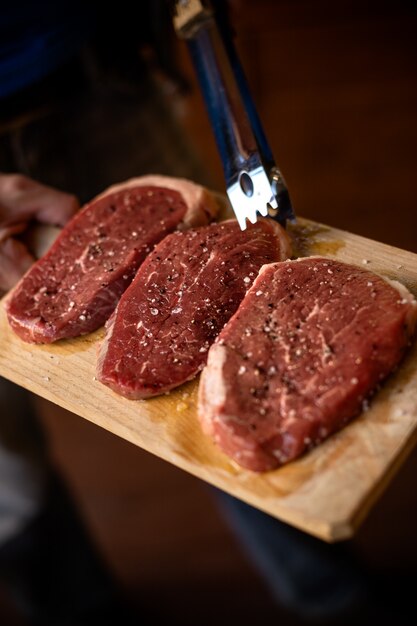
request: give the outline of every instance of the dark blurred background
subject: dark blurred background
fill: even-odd
[[[230,3],[236,43],[274,154],[287,181],[297,214],[412,251],[417,251],[417,105],[416,48],[417,14],[414,3],[256,0],[238,0]],[[172,618],[173,622],[186,625],[224,623],[253,624],[279,618],[282,625],[296,623],[277,607],[260,577],[244,555],[217,508],[211,491],[204,483],[79,418],[38,399],[38,406],[54,457],[69,484],[91,533],[133,602]],[[196,179],[224,192],[222,170],[203,105],[183,43],[174,41],[175,57],[170,55],[171,71],[163,71],[152,46],[142,46],[141,57],[167,104],[190,154],[196,155],[188,169],[174,168],[161,157],[161,172],[177,175],[194,170]],[[414,452],[370,514],[353,543],[374,568],[401,572],[417,563],[417,501],[415,483],[417,456]],[[145,141],[127,128],[130,152],[159,139],[159,128],[151,126]],[[18,623],[5,596],[0,595],[0,622]],[[71,180],[50,176],[40,169],[43,182],[57,184],[71,192]],[[117,162],[108,176],[108,185],[119,180]],[[95,164],[88,164],[93,178]]]

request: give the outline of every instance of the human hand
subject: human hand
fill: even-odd
[[[41,223],[62,226],[69,220],[79,207],[78,199],[74,196],[43,185],[25,176],[18,174],[0,174],[0,291],[6,291],[14,285],[35,260],[23,242],[15,239],[14,235],[22,234],[27,228],[31,220],[36,220]]]

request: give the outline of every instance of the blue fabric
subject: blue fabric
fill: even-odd
[[[253,564],[257,567],[277,601],[293,614],[305,620],[315,620],[319,623],[331,624],[343,615],[356,612],[360,615],[371,601],[370,581],[361,567],[344,544],[328,544],[302,532],[220,491],[214,490],[215,496],[230,525]]]
[[[93,8],[90,3],[64,0],[58,3],[49,1],[37,2],[24,2],[17,0],[12,5],[2,8],[0,14],[0,99],[10,95],[32,84],[45,77],[78,52],[82,45],[94,30],[95,25]]]

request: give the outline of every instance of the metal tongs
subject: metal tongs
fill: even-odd
[[[287,220],[294,221],[295,217],[285,181],[275,163],[249,90],[248,85],[229,32],[217,18],[208,0],[179,0],[174,3],[174,26],[177,34],[187,42],[211,122],[223,166],[228,196],[241,229],[246,229],[246,219],[255,224],[258,215],[274,217],[284,228]]]

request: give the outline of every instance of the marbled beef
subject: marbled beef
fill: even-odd
[[[242,232],[235,220],[170,235],[159,244],[144,262],[131,285],[126,291],[108,325],[108,331],[99,356],[98,379],[118,393],[130,398],[143,398],[163,393],[193,378],[206,362],[208,349],[224,325],[233,314],[264,263],[288,258],[291,249],[285,232],[274,220],[262,220]]]
[[[102,325],[113,311],[121,295],[130,283],[141,263],[154,245],[175,229],[206,224],[215,216],[217,205],[212,195],[203,188],[188,181],[159,176],[144,176],[110,188],[83,208],[64,229],[48,253],[37,262],[20,281],[7,305],[8,319],[14,331],[25,341],[35,343],[47,343],[88,333]]]
[[[265,266],[235,314],[210,349],[207,366],[202,375],[199,390],[199,415],[204,431],[213,438],[223,451],[243,467],[256,471],[269,470],[294,459],[342,427],[361,410],[362,403],[397,365],[405,352],[415,325],[417,306],[410,293],[400,283],[391,283],[362,268],[323,258],[313,257]]]

